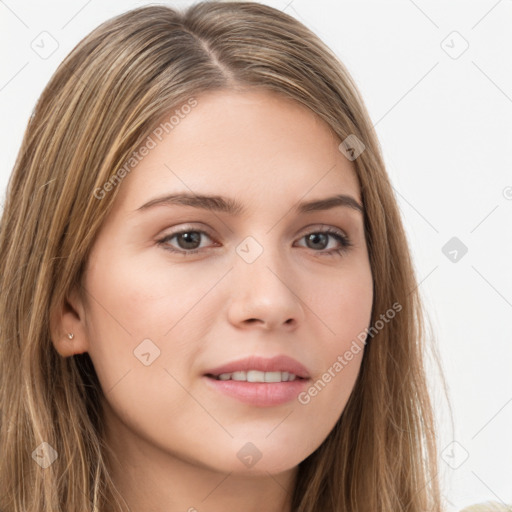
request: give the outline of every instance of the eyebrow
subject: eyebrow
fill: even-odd
[[[240,215],[246,212],[245,207],[240,203],[232,198],[216,195],[202,195],[187,193],[177,193],[158,197],[153,199],[139,207],[134,211],[144,211],[157,206],[167,206],[176,205],[187,206],[217,212],[225,213],[233,215]],[[293,212],[299,214],[311,212],[328,210],[337,207],[346,207],[363,213],[363,207],[356,199],[349,195],[340,194],[335,196],[298,203],[293,209]]]

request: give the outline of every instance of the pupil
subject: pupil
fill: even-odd
[[[185,247],[181,247],[187,249],[193,249],[197,247],[190,247],[186,244],[191,244],[193,245],[199,243],[200,239],[200,234],[197,232],[186,232],[188,233],[183,233],[178,235],[179,240],[184,240],[185,244]]]
[[[316,233],[308,236],[308,241],[313,241],[313,243],[318,243],[318,239],[320,236],[321,241],[325,243],[327,238],[325,234],[323,233]],[[319,248],[317,247],[312,247],[315,248]],[[321,243],[321,245],[325,245],[323,244]]]

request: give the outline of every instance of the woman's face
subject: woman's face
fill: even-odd
[[[323,122],[303,106],[268,93],[215,91],[196,98],[197,104],[170,129],[153,132],[151,147],[119,185],[122,189],[94,244],[83,279],[87,301],[79,306],[85,351],[89,352],[105,395],[105,420],[112,443],[149,448],[161,455],[224,472],[281,472],[294,467],[319,447],[339,419],[355,383],[363,352],[354,350],[354,341],[369,324],[372,304],[372,278],[364,232],[363,213],[347,201],[316,208],[300,205],[342,195],[362,204],[353,164],[337,149],[340,142]],[[286,356],[301,364],[308,379],[283,382],[241,382],[242,374],[228,375],[229,381],[215,379],[206,375],[229,363],[256,356],[263,359]],[[287,366],[278,360],[275,366],[259,366],[255,358],[245,367],[238,365],[228,370],[247,369],[250,379],[265,378],[264,370],[286,370]],[[266,380],[283,380],[283,373],[266,373]],[[179,202],[164,197],[178,194],[190,198]],[[242,210],[229,209],[236,202]],[[197,197],[216,196],[216,200]]]

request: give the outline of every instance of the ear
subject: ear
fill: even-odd
[[[88,344],[84,302],[78,290],[75,287],[66,297],[63,303],[57,306],[50,316],[50,329],[52,342],[57,352],[63,357],[67,357],[88,351]],[[74,334],[72,339],[68,338],[68,333]]]

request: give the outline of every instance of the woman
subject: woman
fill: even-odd
[[[65,59],[45,89],[30,120],[9,185],[0,231],[1,416],[1,511],[209,510],[324,511],[441,511],[433,418],[423,365],[424,337],[423,317],[405,234],[372,125],[356,86],[339,60],[314,34],[290,16],[260,4],[206,2],[180,12],[164,6],[142,7],[111,19],[92,32]]]

